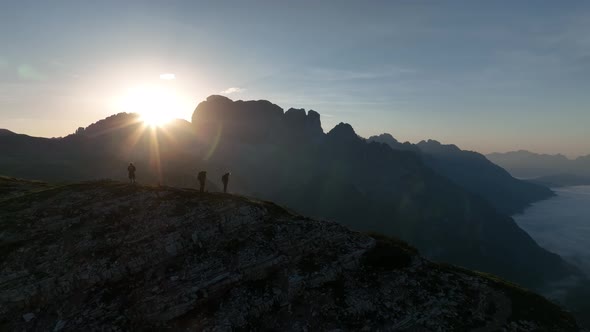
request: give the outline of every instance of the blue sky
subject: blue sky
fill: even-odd
[[[177,1],[3,1],[0,7],[0,127],[36,136],[63,136],[106,116],[123,110],[120,101],[136,86],[150,84],[164,87],[178,98],[173,115],[189,118],[198,102],[210,95],[223,92],[232,99],[268,99],[286,109],[290,107],[313,109],[320,113],[325,131],[340,122],[348,122],[363,136],[388,132],[400,140],[414,142],[429,138],[483,152],[523,149],[574,156],[590,152],[590,2],[579,1]],[[160,74],[174,73],[174,80],[160,80]]]

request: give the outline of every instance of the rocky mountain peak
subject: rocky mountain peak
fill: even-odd
[[[213,102],[219,103],[224,103],[222,102],[231,103],[234,102],[229,98],[225,96],[219,95],[211,95],[207,97],[206,100],[208,102],[215,103]]]
[[[82,127],[76,131],[76,135],[81,135],[89,137],[96,137],[108,134],[112,134],[118,131],[128,131],[132,129],[131,127],[136,126],[141,124],[140,115],[135,113],[129,113],[121,112],[100,120],[84,128]]]
[[[205,136],[214,136],[222,127],[222,135],[227,138],[247,142],[274,141],[285,138],[298,140],[308,137],[315,139],[320,138],[323,133],[319,113],[310,110],[306,115],[306,110],[292,108],[283,113],[283,109],[267,100],[249,101],[235,101],[223,96],[210,96],[207,100],[199,104],[193,114],[192,121],[198,132],[205,133]]]
[[[320,114],[317,112],[313,110],[309,110],[308,113],[308,118],[313,122],[318,122],[319,124],[320,118]]]
[[[382,133],[384,134],[372,136],[367,139],[368,142],[375,142],[387,144],[390,147],[395,150],[410,151],[417,153],[419,153],[419,149],[414,145],[408,142],[401,143],[390,134],[388,133]]]
[[[360,137],[356,133],[351,125],[347,123],[341,122],[333,128],[329,133],[328,131],[328,137],[334,140],[341,141],[361,141]]]
[[[227,97],[214,95],[209,97],[198,105],[192,116],[192,123],[198,133],[203,137],[209,139],[214,139],[219,135],[224,139],[229,139],[246,142],[255,142],[267,140],[273,135],[280,126],[283,115],[283,109],[276,105],[266,100],[253,101],[233,101]]]
[[[393,143],[398,143],[400,142],[391,135],[392,134],[387,133],[383,133],[383,134],[376,136],[371,137],[374,138],[378,138],[382,140],[386,140]]]
[[[436,140],[429,139],[426,141],[422,140],[417,144],[418,148],[424,152],[430,153],[453,152],[462,152],[456,145],[452,144],[443,144]]]
[[[297,134],[315,137],[319,137],[323,134],[323,130],[321,127],[320,116],[316,111],[311,110],[306,114],[305,109],[300,109],[290,108],[284,115],[284,120],[285,126],[287,130],[291,131],[291,133],[297,135]]]
[[[285,118],[289,119],[293,121],[304,121],[307,116],[306,113],[305,109],[301,109],[289,108],[285,113]]]
[[[0,128],[0,136],[4,136],[15,135],[17,134],[9,130]]]
[[[307,132],[313,136],[318,137],[325,133],[324,132],[321,125],[320,114],[317,112],[313,110],[309,110],[307,116],[306,124]]]

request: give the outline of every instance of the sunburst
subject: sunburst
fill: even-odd
[[[121,100],[121,108],[127,112],[139,114],[142,121],[153,127],[162,126],[174,119],[182,111],[181,100],[177,94],[172,89],[157,85],[142,85],[130,89],[127,93]]]

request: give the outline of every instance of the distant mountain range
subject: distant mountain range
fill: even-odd
[[[559,154],[555,155],[539,154],[523,150],[504,153],[494,153],[487,155],[488,159],[504,168],[516,177],[530,179],[535,182],[552,186],[577,185],[590,184],[590,155],[582,156],[575,159],[570,159],[563,155]]]
[[[209,190],[216,191],[222,174],[231,170],[230,191],[274,201],[307,215],[338,221],[355,229],[380,232],[398,237],[414,245],[427,257],[497,274],[526,286],[539,289],[551,282],[580,273],[559,257],[538,246],[504,211],[511,211],[531,201],[533,194],[548,194],[546,189],[514,180],[480,156],[430,142],[426,142],[403,149],[394,149],[388,144],[368,141],[358,136],[350,125],[341,123],[326,134],[322,131],[319,113],[297,109],[284,110],[268,101],[234,101],[221,96],[211,96],[197,106],[191,122],[179,120],[164,128],[150,128],[141,123],[137,115],[121,113],[107,118],[60,139],[44,139],[15,134],[0,135],[0,174],[53,181],[72,181],[107,178],[125,180],[127,163],[135,162],[139,182],[195,187],[197,171],[208,170]],[[520,203],[510,206],[497,197],[500,191],[508,197],[522,197]],[[453,171],[452,167],[462,168],[463,172]]]
[[[516,179],[503,169],[490,161],[484,156],[476,152],[460,150],[456,145],[444,145],[434,140],[422,141],[417,144],[403,143],[399,142],[389,134],[383,134],[378,136],[372,136],[368,140],[387,144],[394,149],[416,152],[421,156],[425,163],[437,172],[449,178],[467,190],[483,197],[502,213],[511,215],[521,211],[531,203],[554,196],[553,192],[544,186]]]

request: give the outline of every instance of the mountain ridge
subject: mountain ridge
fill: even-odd
[[[196,173],[202,170],[208,170],[207,190],[212,190],[224,172],[231,171],[230,191],[276,202],[306,215],[337,221],[356,230],[373,231],[396,236],[419,248],[426,257],[496,274],[533,289],[541,289],[546,283],[555,282],[579,272],[557,256],[540,247],[506,215],[498,212],[482,198],[462,188],[448,178],[434,171],[415,152],[395,150],[384,144],[367,142],[354,133],[352,126],[343,124],[326,134],[305,135],[289,130],[304,122],[287,120],[282,108],[268,101],[233,101],[227,97],[213,96],[197,105],[191,123],[179,122],[181,129],[149,127],[135,121],[134,115],[123,115],[106,120],[93,125],[99,135],[84,135],[85,130],[62,139],[43,141],[42,150],[37,142],[29,139],[22,141],[5,137],[0,139],[0,147],[5,152],[0,158],[0,168],[12,176],[63,181],[111,178],[125,180],[127,163],[134,161],[139,182],[196,188]],[[311,125],[302,126],[317,132],[318,120],[314,111],[305,114]],[[305,111],[291,111],[298,120]]]
[[[7,129],[0,128],[0,136],[16,135],[17,134]]]
[[[580,184],[584,184],[586,178],[590,178],[590,155],[582,156],[572,159],[560,154],[555,155],[534,153],[526,150],[521,150],[504,153],[492,153],[487,155],[490,160],[503,167],[515,176],[535,180],[533,181],[542,182],[544,177],[553,177],[555,181],[557,176],[568,176],[569,178],[564,181],[557,181],[555,184],[559,186],[571,184],[572,177],[580,177],[581,181]],[[536,178],[542,178],[537,181]]]
[[[108,181],[93,181],[24,192],[21,196],[3,199],[0,214],[2,270],[0,297],[5,305],[0,308],[0,328],[13,330],[154,329],[197,330],[278,328],[282,330],[371,329],[417,329],[440,330],[489,329],[573,331],[580,330],[571,316],[546,299],[493,277],[446,265],[434,264],[422,258],[410,247],[394,239],[350,231],[337,223],[313,220],[290,212],[274,204],[239,196],[167,187],[134,186]],[[21,180],[12,179],[27,188]]]
[[[452,144],[444,144],[432,139],[420,141],[418,144],[400,143],[390,134],[383,134],[378,136],[372,136],[368,140],[387,144],[394,149],[414,152],[420,155],[426,164],[439,173],[449,178],[467,190],[483,197],[502,213],[509,215],[520,213],[531,204],[537,201],[553,197],[554,193],[549,189],[541,185],[528,182],[514,178],[505,170],[489,161],[484,155],[473,151],[465,151]]]

